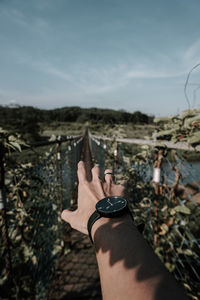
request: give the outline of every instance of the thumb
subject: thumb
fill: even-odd
[[[71,211],[67,209],[66,209],[64,210],[63,210],[61,214],[61,218],[66,222],[71,224],[71,221],[74,215],[75,211]]]

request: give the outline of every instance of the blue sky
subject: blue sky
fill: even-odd
[[[6,105],[13,101],[23,105],[30,105],[48,109],[65,106],[98,107],[122,109],[132,112],[137,110],[158,116],[164,116],[181,112],[188,107],[184,94],[184,86],[188,72],[195,65],[200,62],[200,0],[194,0],[87,0],[0,0],[0,105]],[[192,106],[200,108],[200,89],[198,90],[200,83],[200,68],[197,68],[191,75],[187,91]]]

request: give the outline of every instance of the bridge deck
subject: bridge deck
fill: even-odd
[[[71,251],[67,254],[61,256],[57,264],[56,269],[49,293],[48,300],[68,300],[74,299],[79,300],[83,299],[92,300],[98,300],[102,299],[100,285],[98,268],[96,260],[96,256],[88,236],[80,233],[74,230],[67,233],[65,239],[68,239],[71,245]]]

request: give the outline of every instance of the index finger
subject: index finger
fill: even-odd
[[[95,164],[96,165],[92,168],[91,173],[92,171],[92,177],[93,179],[97,179],[100,180],[100,176],[101,174],[99,165]]]
[[[84,181],[88,180],[87,179],[87,176],[84,162],[83,161],[79,161],[78,166],[78,171],[77,171],[79,182]]]

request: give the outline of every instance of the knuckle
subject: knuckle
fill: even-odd
[[[84,168],[84,162],[83,161],[79,161],[78,166],[78,168]]]
[[[84,185],[88,186],[89,184],[88,180],[86,178],[82,178],[80,183]]]
[[[100,181],[99,177],[93,177],[92,182],[93,180],[93,183],[97,184],[97,183],[101,182]]]

